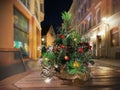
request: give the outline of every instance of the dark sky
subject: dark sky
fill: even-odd
[[[47,32],[50,26],[52,25],[54,29],[55,33],[57,33],[58,27],[61,27],[61,23],[63,22],[61,17],[61,13],[65,11],[68,11],[71,5],[73,0],[44,0],[44,10],[45,16],[44,17],[44,21],[41,22],[42,31],[42,35],[46,35]]]

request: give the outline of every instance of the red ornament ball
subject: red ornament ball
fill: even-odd
[[[65,35],[61,35],[61,38],[64,39],[65,37]]]
[[[68,61],[70,59],[68,58],[70,57],[66,56],[63,58]]]
[[[61,48],[65,48],[65,46],[63,45],[61,45]]]
[[[83,48],[79,48],[78,51],[80,53],[84,52],[83,51]]]

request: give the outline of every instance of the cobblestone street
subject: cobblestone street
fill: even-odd
[[[100,60],[95,60],[96,63],[95,64],[92,68],[91,78],[86,82],[82,83],[79,82],[75,83],[70,82],[72,81],[63,80],[56,78],[49,83],[46,84],[40,76],[39,64],[36,61],[28,62],[28,65],[30,69],[26,72],[9,77],[5,79],[0,82],[0,90],[65,90],[80,90],[78,89],[85,90],[119,90],[120,88],[120,76],[119,67],[118,67],[114,65],[110,65],[110,61],[109,64],[109,65],[105,63],[103,65],[103,61],[100,62]]]
[[[0,0],[0,62],[0,90],[120,90],[120,0]]]

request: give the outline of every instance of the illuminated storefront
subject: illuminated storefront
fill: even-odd
[[[28,41],[29,41],[28,37],[29,39],[28,35],[29,37],[29,30],[28,32],[29,28],[28,24],[29,26],[28,20],[25,16],[16,9],[14,9],[14,21],[15,19],[14,24],[14,46],[15,48],[19,48],[21,51],[23,57],[29,57],[28,53],[29,55],[28,50],[29,50],[28,48],[29,46],[27,45],[29,45]]]

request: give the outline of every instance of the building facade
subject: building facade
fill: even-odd
[[[5,56],[7,55],[4,56],[2,52],[1,54],[1,51],[7,51],[16,49],[21,50],[22,55],[25,61],[26,60],[28,59],[26,58],[30,58],[35,60],[41,56],[40,48],[41,44],[41,28],[40,23],[43,19],[44,15],[44,11],[43,6],[44,8],[44,4],[43,0],[6,0],[0,0],[0,13],[1,11],[0,18],[0,65],[4,66],[12,64],[19,62],[20,61],[15,60],[15,54],[11,54],[10,56],[12,57]]]
[[[120,16],[119,18],[120,12],[120,5],[119,7],[120,1],[118,0],[73,0],[73,3],[71,8],[70,11],[72,14],[73,21],[72,22],[73,27],[75,27],[77,31],[83,35],[83,36],[87,36],[90,37],[90,42],[92,46],[92,53],[93,55],[98,57],[99,58],[107,58],[116,59],[120,59]]]

